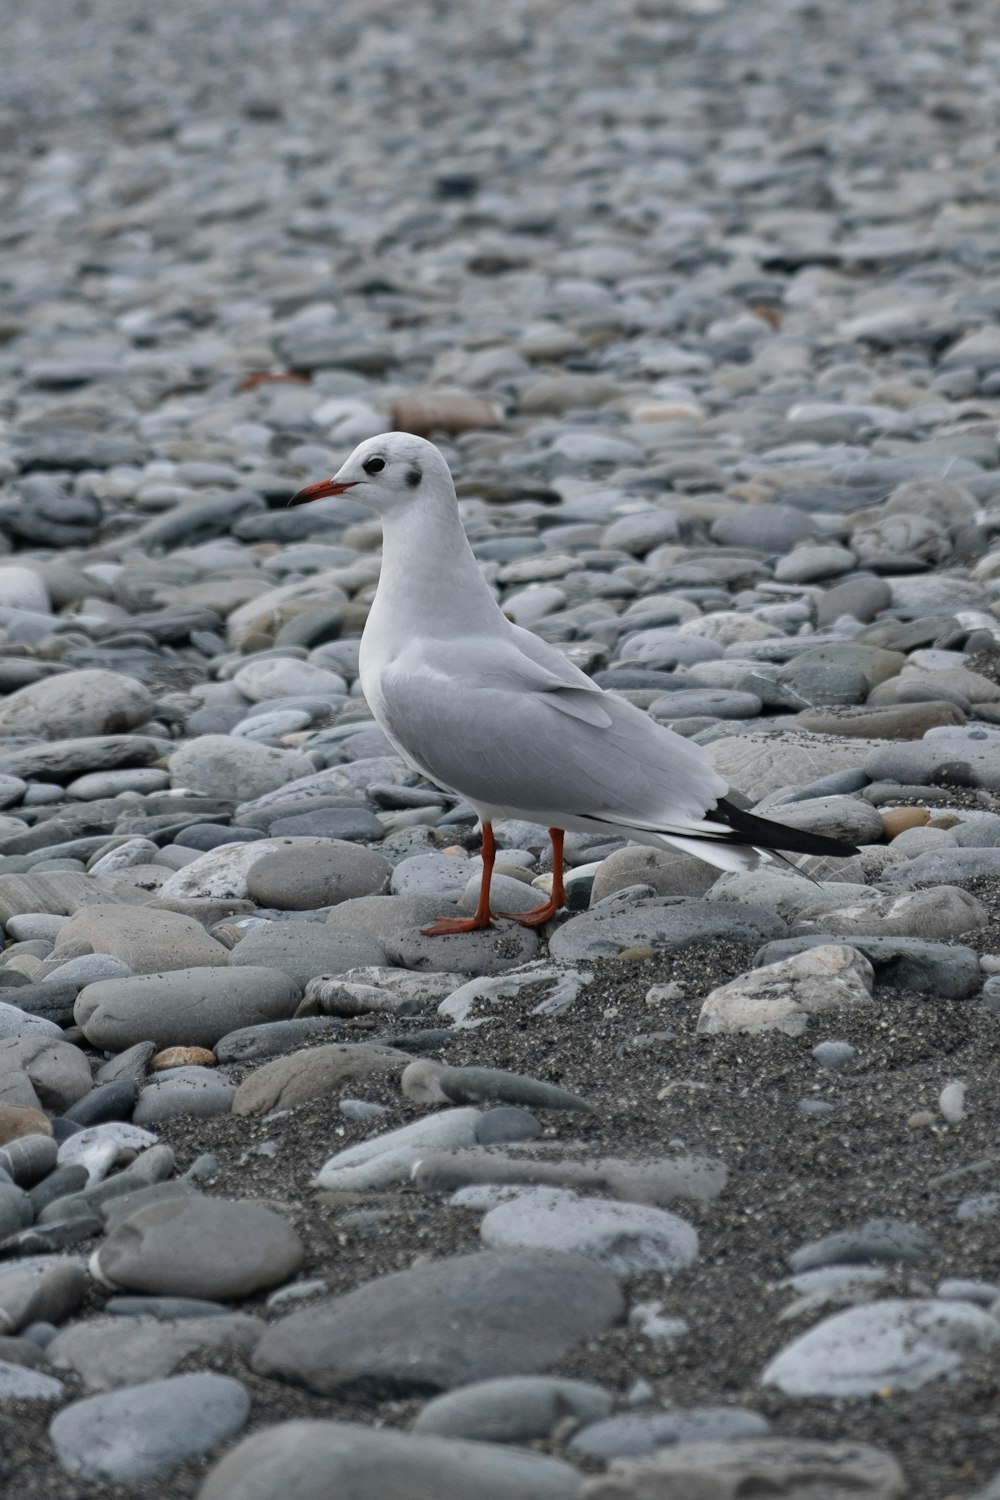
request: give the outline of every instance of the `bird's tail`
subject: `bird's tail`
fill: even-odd
[[[801,874],[806,873],[784,854],[802,854],[821,857],[846,857],[859,853],[857,847],[839,839],[786,825],[741,809],[724,796],[718,800],[709,818],[684,828],[657,829],[659,839],[724,871],[743,872],[756,868],[762,863],[775,863]]]

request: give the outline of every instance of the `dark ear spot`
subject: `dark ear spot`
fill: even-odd
[[[413,490],[420,485],[422,478],[422,470],[418,467],[414,466],[407,471],[406,478],[407,485]]]

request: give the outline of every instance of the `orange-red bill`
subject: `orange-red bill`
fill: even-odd
[[[294,506],[329,497],[340,495],[352,487],[357,482],[336,482],[331,479],[316,482],[303,488],[293,495],[288,502],[288,506]]]

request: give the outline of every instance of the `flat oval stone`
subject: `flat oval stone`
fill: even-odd
[[[306,1254],[299,1237],[284,1218],[262,1204],[249,1200],[233,1201],[195,1196],[155,1204],[139,1210],[110,1234],[94,1256],[94,1268],[102,1280],[113,1288],[145,1293],[201,1297],[229,1301],[287,1282],[300,1267]]]
[[[483,1253],[453,1257],[370,1280],[356,1290],[286,1317],[269,1328],[252,1358],[259,1373],[281,1376],[325,1394],[357,1385],[371,1393],[444,1389],[492,1376],[531,1373],[548,1368],[581,1340],[596,1335],[622,1316],[623,1303],[615,1276],[578,1256],[535,1250],[511,1254]],[[481,1310],[488,1305],[491,1316],[484,1322]]]
[[[199,1491],[198,1500],[275,1500],[276,1496],[294,1493],[297,1500],[370,1500],[375,1496],[433,1496],[435,1500],[581,1500],[580,1476],[575,1468],[551,1457],[493,1445],[341,1422],[297,1421],[273,1426],[239,1443],[210,1473]]]
[[[63,1470],[91,1482],[135,1482],[166,1471],[185,1459],[202,1454],[239,1432],[250,1414],[250,1394],[235,1378],[202,1372],[137,1385],[124,1390],[93,1396],[72,1403],[57,1414],[49,1427],[49,1436]]]

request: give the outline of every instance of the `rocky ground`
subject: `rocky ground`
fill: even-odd
[[[1000,188],[997,165],[1000,4],[829,0],[419,3],[242,0],[235,5],[3,4],[0,220],[0,1464],[10,1500],[427,1500],[722,1500],[739,1495],[997,1500],[1000,1495],[1000,1119],[996,1085],[1000,974]],[[428,919],[474,903],[479,867],[472,809],[409,771],[374,724],[357,683],[357,645],[379,576],[379,526],[350,496],[288,510],[295,489],[334,472],[358,441],[396,427],[433,437],[449,458],[474,552],[508,613],[656,719],[707,747],[742,805],[858,845],[852,858],[725,876],[691,858],[569,834],[569,909],[539,934],[506,920],[487,933],[429,938]],[[547,889],[546,830],[499,823],[498,907],[529,909]]]

